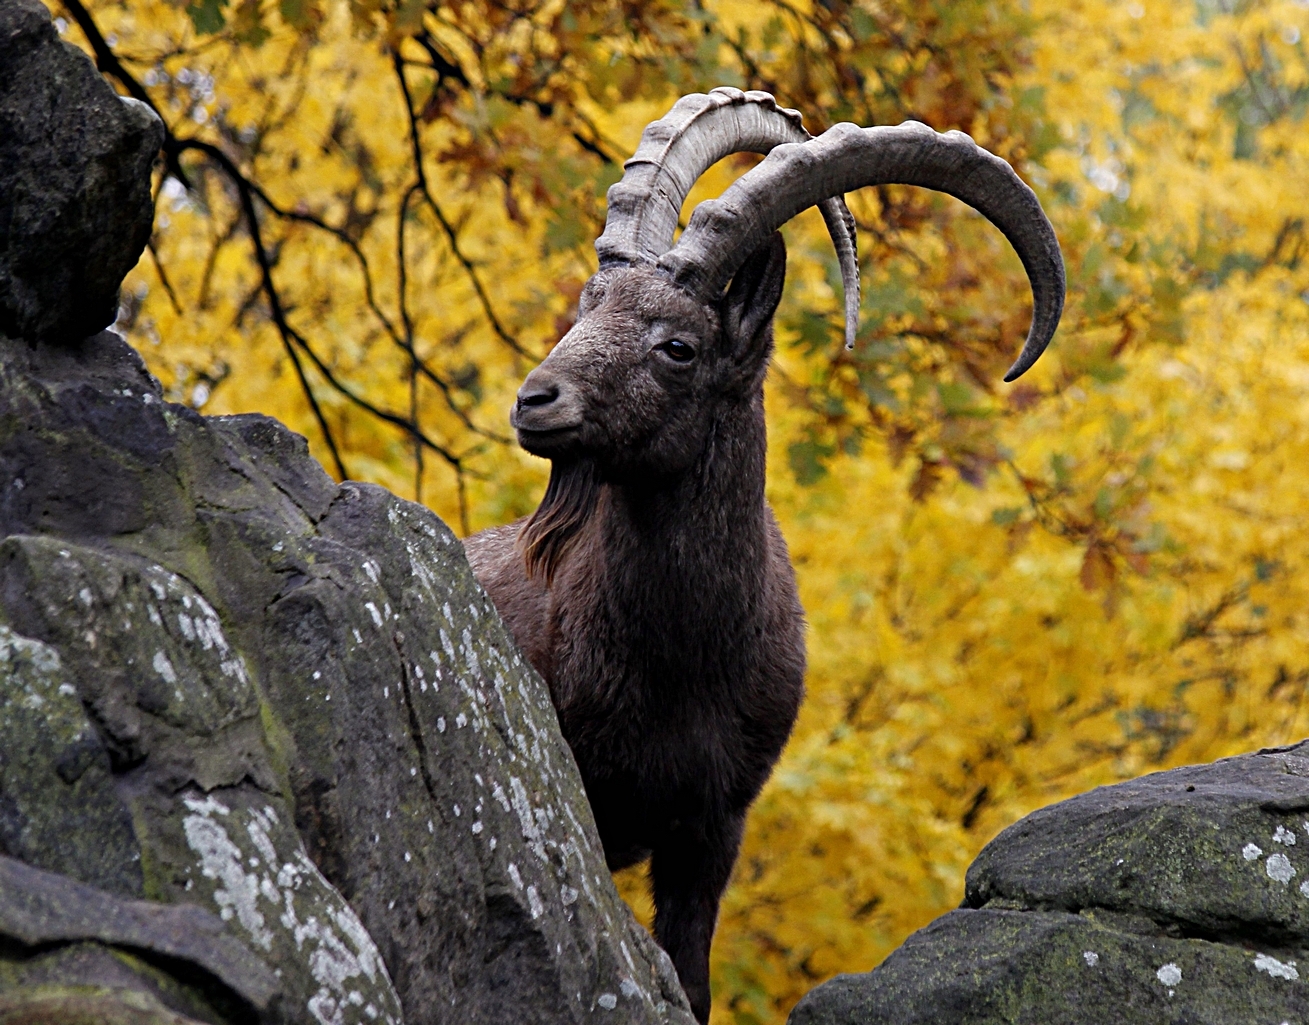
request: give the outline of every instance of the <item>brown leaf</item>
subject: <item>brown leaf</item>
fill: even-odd
[[[931,461],[924,459],[920,465],[919,470],[910,486],[910,493],[915,502],[923,502],[936,488],[942,477],[942,463],[935,461]]]
[[[1100,542],[1092,542],[1087,549],[1080,572],[1080,580],[1086,591],[1095,591],[1112,584],[1116,576],[1116,567],[1108,550]]]

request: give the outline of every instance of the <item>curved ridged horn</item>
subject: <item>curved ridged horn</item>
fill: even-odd
[[[1060,320],[1065,294],[1064,268],[1057,238],[1035,195],[1004,160],[981,148],[967,135],[955,130],[941,135],[921,123],[910,121],[900,125],[865,128],[842,122],[804,145],[781,145],[716,199],[699,204],[677,245],[658,260],[658,270],[703,299],[715,300],[744,260],[761,246],[775,230],[798,213],[828,197],[874,185],[905,184],[926,187],[952,195],[979,211],[1001,230],[1015,248],[1028,275],[1034,298],[1032,325],[1022,351],[1004,379],[1008,383],[1024,373],[1045,350]]]
[[[624,164],[624,177],[607,191],[608,212],[604,231],[595,244],[601,266],[653,264],[670,249],[684,200],[699,177],[718,160],[737,152],[769,153],[779,144],[808,142],[811,138],[798,111],[779,107],[772,94],[721,87],[707,93],[684,95],[664,117],[647,125],[635,155]],[[845,294],[847,346],[852,344],[858,325],[860,280],[853,218],[839,195],[817,201],[839,257]]]

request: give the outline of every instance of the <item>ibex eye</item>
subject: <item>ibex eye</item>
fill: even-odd
[[[673,339],[662,344],[659,348],[663,349],[675,362],[686,363],[693,359],[696,355],[694,347],[684,341]]]

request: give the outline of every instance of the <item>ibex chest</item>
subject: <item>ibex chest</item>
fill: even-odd
[[[676,801],[703,790],[752,796],[790,731],[802,689],[803,651],[799,647],[798,626],[772,630],[758,599],[729,607],[721,595],[711,612],[706,601],[688,617],[666,612],[659,623],[635,623],[618,615],[618,610],[592,606],[586,622],[570,622],[565,612],[554,625],[559,632],[551,683],[563,731],[592,790],[600,780],[626,781],[622,788],[656,804],[665,799]]]

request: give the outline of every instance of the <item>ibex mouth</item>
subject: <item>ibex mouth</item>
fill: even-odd
[[[531,454],[547,458],[553,458],[573,451],[581,433],[581,423],[557,427],[533,428],[519,425],[515,425],[520,446]]]
[[[533,454],[550,457],[565,449],[572,447],[581,431],[583,419],[571,394],[560,394],[565,391],[542,368],[538,368],[522,386],[510,415],[510,424],[517,432],[520,445]]]

